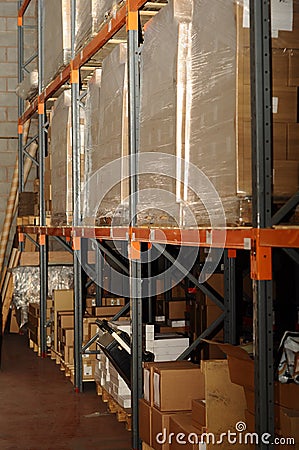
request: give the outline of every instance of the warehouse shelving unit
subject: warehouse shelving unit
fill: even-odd
[[[139,50],[138,33],[138,13],[148,2],[144,0],[128,0],[126,5],[122,6],[108,24],[104,25],[95,37],[76,55],[74,49],[75,0],[72,0],[72,60],[44,90],[42,86],[43,60],[43,43],[42,28],[43,0],[38,0],[38,14],[39,46],[38,50],[39,86],[38,95],[24,112],[24,104],[19,100],[19,149],[20,191],[24,188],[22,178],[24,148],[22,142],[23,125],[37,112],[39,121],[38,139],[39,143],[40,215],[40,226],[21,226],[18,230],[20,234],[29,233],[39,235],[41,287],[41,355],[46,356],[45,310],[47,287],[47,236],[55,236],[69,250],[71,240],[74,257],[75,339],[75,388],[78,393],[82,390],[81,348],[82,344],[82,303],[80,253],[84,240],[92,238],[105,241],[121,241],[138,252],[142,243],[149,243],[157,246],[161,244],[208,248],[222,246],[223,230],[207,228],[194,229],[160,228],[138,228],[134,221],[130,228],[100,227],[92,228],[80,226],[79,155],[80,147],[79,118],[80,89],[79,80],[80,68],[126,24],[127,25],[129,82],[129,146],[132,164],[136,163],[138,144],[138,109],[139,93],[138,54]],[[299,192],[279,211],[272,217],[271,205],[272,193],[271,181],[272,167],[272,118],[270,1],[251,0],[251,69],[252,95],[253,179],[253,226],[244,228],[227,228],[226,233],[224,254],[225,270],[225,294],[224,303],[207,284],[200,285],[192,275],[186,274],[204,293],[208,293],[215,302],[221,306],[224,312],[180,357],[185,359],[198,344],[224,321],[225,325],[225,340],[236,345],[236,285],[235,278],[237,249],[251,253],[251,276],[254,286],[255,358],[256,431],[261,434],[266,432],[274,434],[274,400],[273,335],[272,248],[285,248],[294,261],[299,262],[298,252],[293,249],[299,248],[299,227],[277,227],[285,216],[299,201]],[[72,227],[46,227],[44,196],[45,116],[46,102],[67,82],[71,83],[72,105],[73,178],[73,199],[74,211]],[[138,425],[138,399],[142,397],[142,323],[141,268],[140,261],[137,256],[129,260],[130,288],[130,301],[132,324],[132,371],[133,449],[140,448]],[[19,1],[18,27],[19,31],[19,47],[22,48],[23,18],[31,0]],[[136,177],[130,176],[130,194],[137,191]],[[133,194],[130,206],[131,217],[135,217],[136,207]],[[166,251],[165,256],[171,263],[177,264]],[[22,68],[19,69],[19,82],[22,77]],[[271,448],[266,444],[262,444],[261,449]],[[133,166],[130,173],[135,173]]]

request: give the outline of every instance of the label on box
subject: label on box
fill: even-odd
[[[278,31],[293,31],[293,0],[271,0],[271,33],[272,37],[278,37]],[[244,0],[243,11],[243,28],[250,28],[250,13],[249,0]]]
[[[84,364],[83,366],[83,370],[84,376],[92,376],[92,366]]]
[[[144,398],[148,403],[150,400],[150,372],[148,369],[144,369]]]
[[[272,110],[273,114],[277,114],[278,112],[278,97],[272,97]]]
[[[154,399],[154,403],[159,409],[160,405],[160,376],[158,373],[154,372],[153,385]]]

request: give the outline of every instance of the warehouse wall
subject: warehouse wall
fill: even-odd
[[[18,2],[15,0],[2,0],[0,3],[0,232],[2,229],[6,207],[7,200],[9,193],[12,176],[14,169],[18,147],[17,131],[18,101],[15,91],[17,86],[17,75],[18,71],[17,60],[17,20]],[[36,31],[31,30],[27,32],[25,41],[26,51],[25,57],[32,53],[36,43]],[[35,7],[34,2],[26,15],[26,25],[34,24]],[[30,179],[34,177],[32,173]]]

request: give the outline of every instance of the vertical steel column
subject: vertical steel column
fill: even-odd
[[[226,249],[224,251],[224,303],[225,309],[224,334],[224,341],[233,345],[237,345],[237,335],[236,294],[236,259],[229,254],[230,250]]]
[[[96,306],[102,306],[103,288],[103,269],[102,262],[101,251],[99,247],[97,247],[96,250],[96,254],[95,269],[97,276],[96,281],[97,279],[96,286]]]
[[[24,53],[24,41],[23,16],[18,18],[18,83],[21,83],[23,80],[23,75]],[[19,192],[22,192],[24,190],[23,167],[23,135],[22,131],[23,125],[18,130],[18,166],[19,188]],[[24,102],[22,98],[18,96],[18,118],[22,115],[24,111]],[[18,8],[20,9],[22,5],[22,0],[18,0]]]
[[[130,209],[131,227],[136,226],[137,200],[137,170],[138,162],[137,158],[139,143],[139,62],[138,35],[138,11],[130,11],[130,2],[128,2],[128,16],[127,21],[128,37],[128,50],[129,112],[129,149],[131,158],[130,161]],[[132,326],[132,365],[131,372],[132,406],[132,446],[133,450],[141,449],[141,442],[139,436],[139,400],[142,396],[142,305],[141,266],[141,260],[131,258],[130,259],[130,295]]]
[[[250,0],[251,46],[251,73],[252,111],[252,180],[253,202],[253,226],[258,229],[271,226],[272,167],[272,81],[271,52],[271,24],[270,1]],[[273,348],[273,325],[272,312],[273,306],[272,281],[258,274],[253,282],[254,292],[254,329],[255,351],[255,377],[256,433],[269,433],[274,436]],[[269,444],[260,444],[259,450],[270,448]],[[258,247],[252,252],[259,258],[260,252]]]
[[[46,336],[46,315],[47,281],[47,255],[46,238],[42,234],[40,237],[40,332],[41,352],[41,356],[45,358],[47,349]],[[44,182],[44,169],[45,147],[45,103],[38,103],[38,128],[39,150],[39,177],[40,183],[39,202],[40,226],[46,226],[45,213]],[[44,21],[44,0],[38,0],[38,94],[41,95],[43,88],[43,76],[44,54],[43,21]]]
[[[148,299],[148,321],[151,325],[153,322],[153,295],[152,274],[152,263],[151,259],[152,255],[152,245],[148,243],[148,251],[147,249],[148,254],[147,269],[148,285],[148,289],[149,295],[147,301]]]
[[[73,227],[77,227],[80,223],[81,198],[80,193],[80,123],[79,119],[80,115],[79,106],[80,89],[79,84],[79,68],[72,67],[71,72],[71,99],[72,113],[72,169],[73,209]],[[83,327],[82,320],[82,291],[81,276],[80,253],[81,249],[80,242],[80,238],[75,237],[74,242],[74,352],[75,374],[75,392],[82,392],[82,355],[81,355]],[[71,24],[72,60],[75,55],[75,32],[76,10],[76,0],[72,0],[71,5]]]

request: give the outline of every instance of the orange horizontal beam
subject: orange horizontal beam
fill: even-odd
[[[18,17],[23,17],[23,16],[25,13],[28,7],[31,2],[31,0],[24,0],[21,6],[18,11]]]
[[[130,0],[130,5],[131,11],[135,11],[139,9],[146,4],[148,0]]]
[[[70,226],[62,227],[47,227],[29,226],[18,226],[18,232],[37,234],[40,233],[49,235],[64,236],[71,236],[73,235],[88,238],[127,240],[129,235],[133,235],[133,240],[141,242],[163,242],[174,245],[184,245],[204,247],[216,247],[222,241],[223,235],[223,230],[203,228],[193,229],[187,230],[175,228],[137,228],[130,229],[126,227],[119,227],[115,228],[107,227],[78,227],[74,228]],[[255,240],[260,247],[280,247],[299,248],[299,227],[291,228],[271,229],[235,228],[226,228],[225,248],[234,249],[249,249],[250,240]]]
[[[67,82],[70,77],[71,69],[69,64],[68,66],[66,66],[46,88],[39,97],[39,103],[44,103],[62,86]]]
[[[36,98],[30,105],[19,119],[18,123],[21,125],[25,124],[26,121],[31,118],[36,111],[37,111],[38,105],[38,101]]]
[[[261,246],[271,247],[290,248],[299,248],[299,227],[291,227],[293,228],[287,227],[289,228],[269,229],[259,229],[259,242]]]

